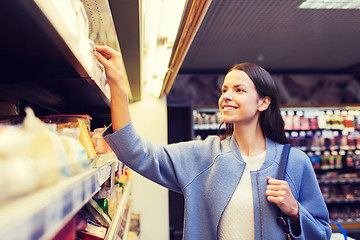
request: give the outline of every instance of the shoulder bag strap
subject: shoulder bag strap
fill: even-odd
[[[285,174],[286,169],[288,160],[289,153],[291,146],[290,144],[285,144],[283,148],[280,160],[280,164],[278,172],[276,179],[283,180],[284,180]]]
[[[289,153],[291,146],[290,144],[285,144],[283,148],[280,160],[280,164],[278,172],[276,179],[283,180],[284,180],[285,174],[286,169],[288,160]],[[278,215],[277,219],[278,223],[282,226],[285,236],[286,234],[287,239],[291,240],[292,238],[289,229],[289,225],[287,220],[287,216],[278,208]]]

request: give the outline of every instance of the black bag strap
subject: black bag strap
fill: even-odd
[[[278,172],[276,179],[283,180],[284,180],[285,174],[286,169],[288,160],[289,153],[291,146],[290,144],[285,144],[283,148],[282,153],[280,159],[280,164]]]
[[[285,144],[283,148],[282,153],[280,159],[280,164],[278,172],[276,179],[283,180],[284,180],[285,174],[286,169],[289,155],[289,153],[291,146],[290,144]],[[284,233],[289,240],[292,239],[289,229],[289,225],[287,220],[287,216],[278,208],[278,215],[277,219],[278,223],[282,226]]]

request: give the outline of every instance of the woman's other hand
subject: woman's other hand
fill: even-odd
[[[282,212],[290,218],[292,226],[294,227],[295,232],[298,236],[301,232],[300,228],[299,213],[299,207],[297,202],[293,195],[289,186],[288,182],[268,177],[266,177],[268,184],[267,189],[265,193],[267,196],[268,201],[274,203],[279,207]]]
[[[266,179],[268,183],[267,189],[265,193],[267,196],[268,201],[276,204],[281,210],[283,212],[289,217],[298,215],[299,210],[297,202],[294,197],[287,182],[282,180],[274,179],[275,178],[266,177]]]

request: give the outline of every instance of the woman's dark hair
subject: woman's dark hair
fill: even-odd
[[[259,118],[261,129],[265,137],[277,142],[283,144],[287,143],[287,139],[285,135],[284,122],[281,116],[279,103],[278,98],[278,93],[276,85],[274,81],[270,75],[266,70],[259,66],[253,63],[241,63],[233,66],[228,72],[236,70],[244,71],[249,77],[253,82],[257,91],[258,95],[262,98],[267,96],[272,100],[269,106],[266,110],[261,112]],[[233,132],[233,124],[226,124],[226,129],[225,131],[226,135],[231,135]]]

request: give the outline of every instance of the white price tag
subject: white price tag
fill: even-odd
[[[33,215],[31,219],[29,219],[29,224],[33,226],[32,227],[31,235],[30,239],[40,239],[45,233],[45,210],[43,210]]]
[[[60,198],[56,198],[53,202],[44,209],[44,215],[45,221],[44,219],[45,224],[45,228],[47,232],[52,230],[53,229],[61,222],[62,218],[62,201],[60,201]]]
[[[99,169],[99,175],[100,183],[101,185],[104,181],[104,176],[105,168],[104,167]]]
[[[74,186],[72,193],[73,191],[73,202],[74,206],[78,206],[83,203],[82,185],[80,184],[76,184],[76,186]]]
[[[96,179],[97,183],[99,186],[102,185],[101,172],[100,170],[96,172]]]
[[[106,179],[105,180],[109,178],[111,176],[112,164],[106,167],[106,171],[105,175]]]
[[[97,186],[97,182],[96,175],[93,175],[91,178],[91,189],[92,193],[96,192],[98,187]]]
[[[68,191],[63,195],[62,200],[63,205],[62,206],[62,218],[66,217],[68,214],[72,212],[73,208],[73,202],[72,191]]]
[[[91,189],[91,178],[88,178],[88,179],[84,181],[84,198],[86,199],[90,198],[91,194],[92,194]]]

